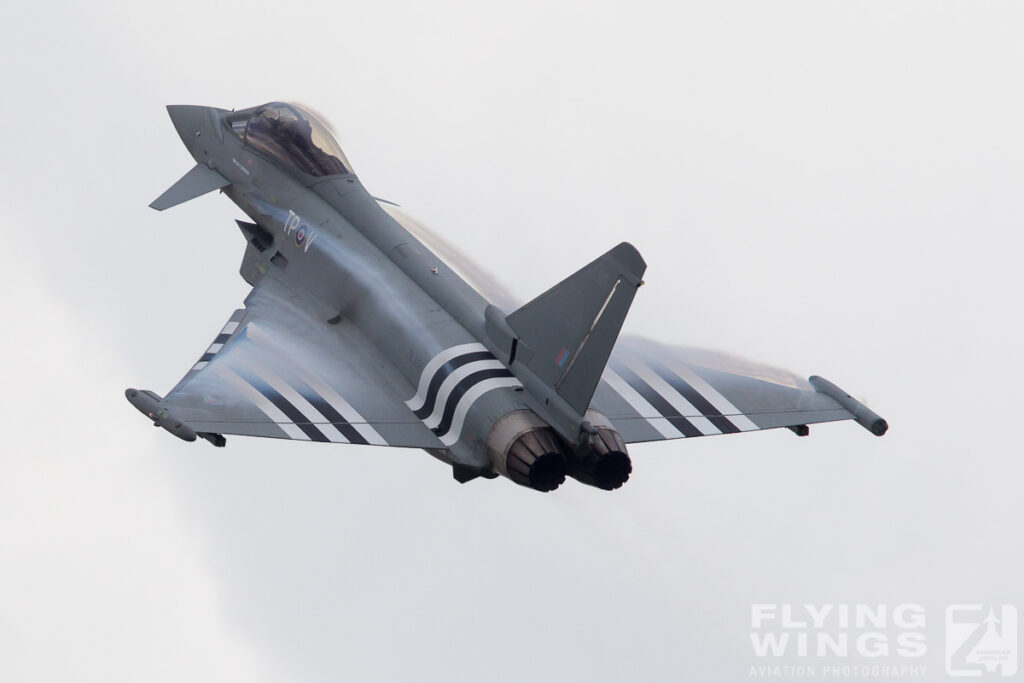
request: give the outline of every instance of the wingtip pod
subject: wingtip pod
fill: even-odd
[[[153,392],[146,390],[141,390],[130,388],[125,390],[125,395],[129,402],[141,412],[146,415],[153,421],[154,425],[161,427],[180,439],[191,442],[195,441],[197,437],[196,431],[170,413],[168,409],[163,404],[163,399]]]
[[[883,436],[888,430],[888,422],[869,408],[833,383],[826,379],[816,375],[811,377],[807,380],[817,392],[830,397],[853,415],[855,421],[876,436]]]

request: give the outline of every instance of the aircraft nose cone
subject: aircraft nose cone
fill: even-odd
[[[167,110],[174,126],[186,147],[191,148],[197,137],[201,136],[206,129],[209,116],[207,107],[190,105],[168,105]]]

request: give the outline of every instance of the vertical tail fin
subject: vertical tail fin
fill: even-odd
[[[639,253],[631,244],[623,242],[508,316],[506,320],[514,335],[514,362],[524,364],[540,380],[552,388],[580,415],[586,411],[643,276],[646,265]]]

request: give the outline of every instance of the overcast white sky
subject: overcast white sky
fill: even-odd
[[[3,213],[3,445],[0,449],[0,681],[491,681],[746,680],[754,658],[749,637],[751,603],[918,603],[928,609],[928,670],[942,676],[942,612],[949,603],[1024,604],[1020,423],[1024,131],[1024,7],[1013,2],[396,3],[186,2],[168,3],[5,3],[3,9],[0,203]],[[612,495],[570,483],[545,496],[500,480],[457,485],[443,465],[421,452],[230,438],[226,449],[182,442],[152,427],[122,397],[127,385],[167,392],[245,296],[236,208],[215,194],[161,214],[146,208],[191,162],[162,108],[169,102],[242,108],[272,99],[297,99],[326,115],[370,192],[397,202],[528,299],[624,238],[636,244],[650,266],[626,329],[664,341],[722,349],[832,380],[865,399],[892,424],[883,440],[850,423],[814,427],[806,440],[784,431],[634,447],[631,482]]]

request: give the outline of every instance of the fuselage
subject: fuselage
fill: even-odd
[[[831,383],[816,376],[803,383],[773,383],[773,374],[691,362],[689,353],[634,341],[622,348],[619,334],[647,266],[634,245],[622,242],[511,313],[492,304],[365,190],[327,125],[313,113],[291,103],[273,102],[237,112],[206,107],[169,106],[170,118],[197,164],[150,205],[159,211],[220,188],[253,222],[237,221],[247,241],[240,274],[255,288],[190,372],[164,397],[147,390],[126,389],[126,398],[157,425],[188,442],[201,438],[223,447],[225,434],[422,448],[450,465],[457,481],[501,475],[540,492],[555,490],[568,476],[606,491],[625,484],[632,468],[625,444],[783,427],[805,436],[811,423],[853,419],[879,436],[888,429],[885,420]]]
[[[490,466],[485,442],[492,428],[503,416],[526,409],[542,415],[545,409],[515,378],[486,331],[485,311],[490,303],[418,239],[387,213],[351,172],[315,177],[281,167],[246,143],[225,122],[226,111],[207,107],[168,107],[176,127],[192,156],[231,182],[222,191],[264,231],[273,237],[273,244],[260,253],[250,246],[246,265],[252,285],[267,272],[317,300],[331,314],[324,322],[344,318],[360,331],[407,382],[409,408],[438,436],[447,451],[433,453],[456,464],[485,468]]]

